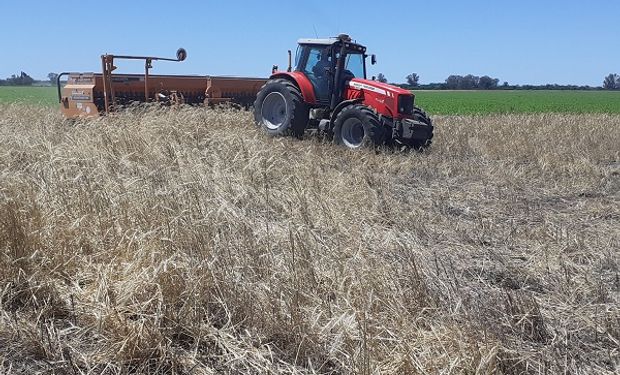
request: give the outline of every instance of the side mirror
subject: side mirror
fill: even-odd
[[[371,65],[375,65],[377,61],[376,59],[376,55],[374,54],[372,54],[371,57]]]
[[[180,62],[185,60],[187,57],[187,53],[185,49],[183,48],[179,48],[176,53],[177,60]]]

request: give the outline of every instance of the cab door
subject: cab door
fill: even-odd
[[[321,104],[328,104],[330,100],[330,84],[331,72],[333,68],[333,58],[331,51],[331,46],[306,46],[303,57],[302,58],[300,70],[305,74],[313,85],[317,102]]]

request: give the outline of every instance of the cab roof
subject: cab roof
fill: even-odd
[[[303,38],[298,40],[298,44],[303,45],[328,45],[330,46],[337,43],[342,42],[346,43],[346,47],[349,49],[356,50],[365,53],[366,47],[357,43],[353,42],[349,36],[345,34],[342,34],[336,37],[311,39],[313,38]]]

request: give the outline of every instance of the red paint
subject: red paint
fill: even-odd
[[[394,86],[376,81],[354,78],[345,90],[345,99],[352,99],[363,98],[363,104],[376,110],[379,114],[396,119],[406,118],[411,116],[398,114],[398,96],[403,95],[411,96],[413,95],[410,91]],[[360,86],[361,84],[364,87],[352,87],[351,84]]]
[[[294,71],[292,72],[277,72],[271,75],[270,79],[279,78],[283,78],[288,79],[296,83],[300,89],[303,98],[305,102],[312,105],[316,104],[316,99],[315,95],[314,88],[308,78],[301,72]]]
[[[395,119],[401,119],[411,117],[408,115],[398,114],[398,97],[401,95],[414,96],[411,92],[407,90],[381,82],[357,78],[353,78],[344,90],[344,100],[363,98],[363,104],[376,110],[380,114]],[[276,72],[270,78],[281,78],[288,79],[297,84],[301,91],[304,101],[312,106],[317,104],[313,86],[304,73],[295,71],[291,72]],[[357,85],[363,87],[352,87],[351,84]]]

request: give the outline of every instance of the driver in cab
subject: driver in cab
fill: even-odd
[[[329,49],[325,48],[320,52],[320,56],[319,60],[315,65],[312,70],[314,75],[318,78],[324,78],[324,77],[327,73],[326,68],[329,68],[331,65],[329,53]]]

